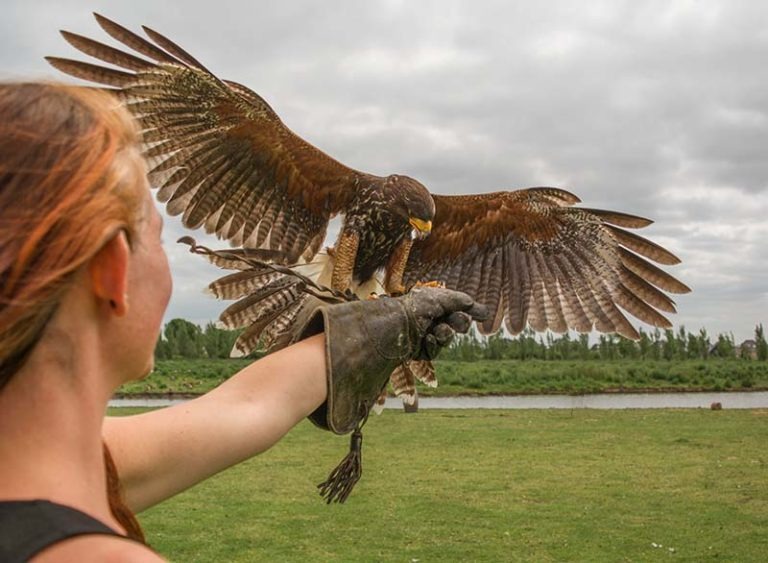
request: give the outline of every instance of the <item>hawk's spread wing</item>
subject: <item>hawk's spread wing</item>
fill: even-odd
[[[420,281],[437,280],[445,283],[448,288],[464,291],[489,308],[492,316],[479,327],[485,334],[497,331],[503,321],[510,333],[517,334],[528,324],[537,331],[549,329],[562,333],[569,328],[584,332],[594,329],[604,332],[615,332],[635,339],[639,335],[618,307],[653,326],[669,327],[671,323],[658,311],[675,312],[674,303],[663,291],[685,294],[689,288],[642,257],[664,264],[675,264],[680,261],[665,249],[624,229],[648,226],[649,220],[620,213],[571,207],[580,200],[569,192],[553,188],[530,188],[516,191],[467,196],[435,196],[436,211],[433,230],[429,238],[414,242],[403,278],[407,285]]]
[[[194,229],[200,226],[237,246],[264,247],[282,252],[294,263],[303,253],[307,259],[314,255],[322,244],[329,219],[348,207],[362,174],[343,165],[292,133],[259,95],[239,84],[218,79],[193,57],[157,32],[143,28],[153,43],[97,14],[98,23],[111,36],[144,57],[138,57],[76,34],[61,32],[68,41],[82,52],[123,69],[119,70],[67,59],[48,57],[49,62],[61,71],[77,77],[113,87],[142,125],[150,167],[150,181],[160,189],[158,196],[172,214],[183,214],[183,225]]]
[[[303,331],[320,304],[336,304],[357,299],[353,296],[318,285],[314,281],[294,270],[274,263],[275,256],[270,252],[257,249],[242,249],[215,251],[199,245],[190,237],[184,236],[178,242],[190,245],[190,252],[204,256],[214,265],[233,272],[209,284],[208,291],[219,299],[237,300],[224,310],[219,317],[220,324],[227,329],[243,329],[235,344],[233,355],[248,355],[260,344],[269,352],[281,349],[303,338]]]

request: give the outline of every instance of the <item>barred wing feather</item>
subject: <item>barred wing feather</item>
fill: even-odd
[[[432,234],[426,240],[414,241],[404,275],[405,285],[434,280],[442,282],[449,288],[464,291],[489,308],[490,317],[478,326],[483,334],[495,333],[504,325],[510,333],[517,334],[528,325],[538,332],[549,329],[560,333],[572,328],[583,333],[594,329],[635,339],[640,337],[623,311],[653,326],[668,328],[671,324],[660,312],[675,312],[674,302],[664,293],[687,293],[688,287],[653,264],[649,260],[665,265],[677,264],[679,260],[664,248],[627,230],[647,226],[650,220],[617,212],[573,207],[580,199],[567,191],[554,188],[529,188],[520,190],[469,196],[434,195],[436,211]]]
[[[291,132],[261,96],[238,83],[219,79],[196,59],[166,37],[145,27],[146,39],[98,14],[95,18],[105,32],[134,54],[70,32],[62,31],[65,40],[83,53],[117,68],[57,57],[46,57],[54,67],[75,77],[111,87],[139,122],[150,168],[150,182],[159,189],[158,196],[172,215],[182,214],[183,225],[193,229],[201,227],[236,246],[261,247],[279,251],[293,264],[301,257],[309,261],[321,247],[330,217],[346,211],[362,178],[368,176],[343,165]]]

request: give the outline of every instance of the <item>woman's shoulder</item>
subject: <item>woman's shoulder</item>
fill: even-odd
[[[0,561],[58,561],[114,561],[118,562],[147,561],[162,561],[162,558],[142,543],[130,539],[101,521],[74,507],[40,498],[41,499],[0,500]]]
[[[151,562],[161,562],[165,560],[150,548],[138,542],[117,536],[93,534],[73,537],[56,543],[39,553],[32,561],[36,563],[58,563],[66,561],[91,562],[112,562],[116,563]]]

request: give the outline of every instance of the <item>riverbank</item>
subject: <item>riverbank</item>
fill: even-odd
[[[487,396],[544,394],[571,395],[602,393],[667,393],[753,391],[768,391],[768,362],[741,360],[709,359],[711,360],[658,361],[623,360],[619,361],[575,360],[562,361],[550,360],[513,361],[509,360],[465,362],[436,361],[436,369],[439,384],[437,388],[419,387],[420,396]],[[189,397],[209,391],[249,364],[249,360],[173,360],[159,361],[154,372],[147,379],[127,384],[119,390],[119,396],[164,397]]]

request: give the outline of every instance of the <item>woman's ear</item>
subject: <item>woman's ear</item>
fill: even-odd
[[[97,254],[92,258],[89,264],[89,270],[92,286],[95,296],[118,316],[124,316],[127,310],[128,266],[130,251],[125,232],[121,230],[104,244]]]

